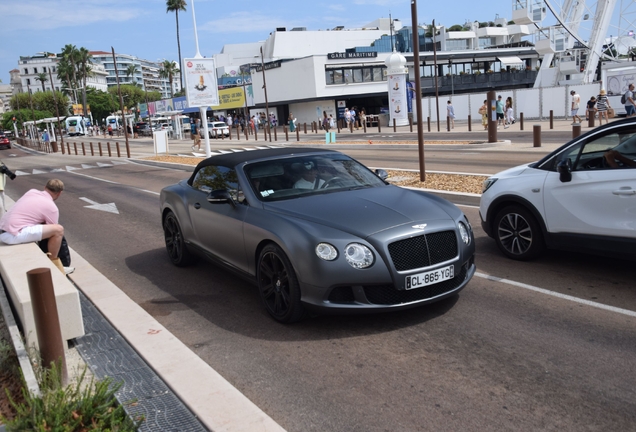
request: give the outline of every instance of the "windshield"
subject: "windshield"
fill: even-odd
[[[77,120],[69,120],[68,123],[69,126],[77,126],[78,123]]]
[[[245,172],[256,195],[263,201],[273,201],[345,190],[384,186],[384,182],[366,167],[354,160],[342,154],[327,154],[325,155],[307,156],[274,160],[249,164],[244,167]]]

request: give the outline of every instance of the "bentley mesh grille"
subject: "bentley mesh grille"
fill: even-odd
[[[393,263],[397,271],[405,271],[434,265],[455,258],[458,253],[456,236],[455,231],[443,231],[419,236],[394,242],[388,245],[388,249]]]

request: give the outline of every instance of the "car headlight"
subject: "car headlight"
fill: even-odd
[[[470,236],[469,231],[465,223],[463,222],[459,222],[458,225],[459,230],[461,238],[464,244],[468,245],[470,242]]]
[[[320,243],[316,246],[315,251],[318,257],[326,261],[331,261],[337,258],[338,254],[337,250],[333,245],[326,243]]]
[[[482,188],[482,193],[484,193],[499,179],[495,177],[491,177],[483,181]]]
[[[374,263],[374,256],[370,249],[366,246],[358,243],[350,243],[345,247],[344,254],[346,260],[351,266],[355,268],[360,269],[366,268],[370,266]]]

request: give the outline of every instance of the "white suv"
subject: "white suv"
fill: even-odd
[[[599,127],[571,141],[537,162],[516,167],[499,173],[484,182],[480,206],[480,214],[482,226],[486,233],[495,240],[501,251],[511,259],[526,260],[537,256],[546,248],[563,249],[614,255],[619,254],[625,258],[636,256],[636,160],[636,119],[630,118]]]

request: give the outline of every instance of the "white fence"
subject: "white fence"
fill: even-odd
[[[570,117],[571,98],[570,91],[575,90],[581,97],[579,115],[584,114],[587,101],[593,96],[598,96],[601,88],[601,83],[587,84],[541,88],[506,90],[497,91],[497,95],[501,95],[504,102],[507,97],[512,97],[514,117],[518,118],[520,113],[524,114],[524,119],[542,119],[549,118],[551,109],[555,118]],[[448,100],[451,100],[455,112],[456,120],[467,120],[469,113],[473,121],[477,121],[482,117],[477,112],[486,98],[486,93],[477,93],[439,96],[439,118],[445,124],[447,111],[446,110]],[[435,105],[435,96],[422,98],[423,119],[430,117],[432,123],[437,120]]]

